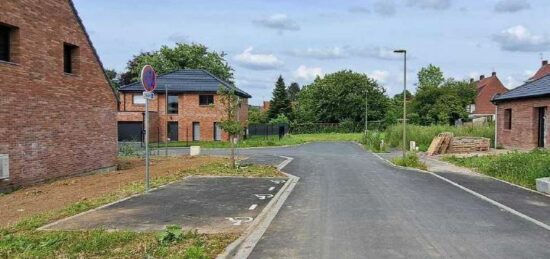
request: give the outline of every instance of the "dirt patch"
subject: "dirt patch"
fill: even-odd
[[[27,217],[37,214],[63,208],[78,201],[99,197],[116,191],[124,187],[133,182],[139,181],[143,181],[145,168],[143,160],[139,159],[122,159],[120,165],[121,170],[109,173],[103,173],[69,178],[48,183],[36,185],[18,190],[12,193],[0,196],[0,226],[4,227]],[[164,176],[172,174],[181,170],[194,169],[209,163],[223,161],[223,158],[207,157],[184,157],[156,158],[152,160],[151,173],[152,177]]]

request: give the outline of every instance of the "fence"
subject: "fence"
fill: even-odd
[[[273,136],[281,136],[281,137],[289,133],[289,125],[287,124],[252,124],[248,126],[246,137],[262,136],[266,137]]]

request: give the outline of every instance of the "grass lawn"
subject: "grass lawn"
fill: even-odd
[[[239,142],[238,147],[255,147],[276,146],[293,145],[302,144],[315,141],[361,141],[363,134],[361,133],[319,133],[317,134],[306,134],[288,135],[279,140],[279,138],[275,136],[271,137],[265,137],[255,136]],[[178,142],[168,142],[168,147],[178,147],[199,146],[206,148],[230,148],[230,142],[213,141],[191,142],[180,141]],[[156,148],[158,144],[151,144],[152,147]],[[160,144],[160,148],[164,148],[164,144]]]
[[[226,246],[237,238],[237,234],[215,234],[179,233],[172,231],[141,233],[123,231],[109,232],[103,230],[81,231],[36,231],[37,228],[53,221],[80,213],[137,193],[143,192],[143,160],[132,158],[122,160],[121,166],[122,170],[112,173],[75,177],[22,189],[0,196],[1,211],[0,216],[4,221],[0,231],[0,258],[145,258],[149,256],[157,258],[212,258],[223,251]],[[193,175],[245,176],[254,177],[282,177],[275,167],[251,165],[243,168],[233,169],[229,167],[226,159],[218,158],[204,158],[173,157],[171,158],[154,158],[152,168],[152,186],[155,187]],[[17,213],[26,213],[22,219]]]
[[[454,156],[446,157],[443,159],[456,165],[470,168],[478,172],[526,187],[535,189],[536,184],[535,179],[550,176],[550,151],[537,150],[527,153],[515,152],[506,154],[485,156],[464,157],[464,158]]]

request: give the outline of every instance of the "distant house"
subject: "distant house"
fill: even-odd
[[[22,1],[17,0],[2,0],[0,6],[0,108],[0,190],[7,189],[55,178],[96,171],[115,170],[117,152],[117,138],[116,123],[117,101],[115,93],[106,77],[99,58],[71,1],[67,0]]]
[[[548,60],[543,60],[542,63],[541,67],[539,69],[529,80],[536,80],[541,78],[549,74],[550,74],[550,65],[548,64]]]
[[[527,82],[521,86],[502,94],[495,96],[492,101],[498,107],[497,112],[497,144],[507,148],[529,149],[538,148],[547,148],[550,140],[550,135],[548,131],[549,125],[548,114],[548,106],[550,106],[550,74]]]
[[[241,106],[238,113],[238,118],[244,125],[248,119],[248,102],[249,94],[222,80],[205,70],[197,69],[188,69],[176,71],[158,76],[154,99],[149,102],[150,119],[151,123],[150,132],[150,141],[158,141],[162,142],[168,139],[172,141],[198,141],[227,140],[228,136],[220,129],[221,121],[226,117],[217,92],[222,87],[233,88],[237,96],[241,97]],[[119,141],[142,141],[143,136],[145,101],[142,94],[143,90],[141,83],[137,82],[119,88],[120,98],[118,117],[118,125]]]
[[[271,102],[269,101],[263,101],[261,109],[262,112],[268,112],[270,108]]]
[[[490,77],[486,77],[483,75],[480,76],[479,80],[475,82],[476,86],[477,94],[474,104],[470,105],[469,110],[471,118],[476,119],[493,120],[496,110],[496,106],[490,101],[496,94],[500,94],[509,91],[502,83],[497,76],[495,71]]]

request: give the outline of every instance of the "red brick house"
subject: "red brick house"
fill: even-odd
[[[222,80],[205,70],[199,69],[187,69],[176,71],[158,76],[154,99],[149,102],[150,119],[150,141],[157,141],[164,142],[168,137],[170,141],[201,141],[228,140],[227,134],[221,130],[220,123],[225,117],[224,111],[217,94],[220,86],[233,88],[235,92],[241,99],[241,105],[238,115],[240,121],[245,125],[248,119],[248,102],[249,94]],[[119,141],[142,141],[145,101],[142,95],[143,90],[141,83],[137,82],[129,85],[123,86],[119,89],[120,99],[118,117]]]
[[[523,149],[547,148],[550,142],[550,135],[548,131],[550,120],[548,120],[548,106],[550,106],[550,74],[543,77],[529,81],[522,85],[505,93],[495,96],[492,101],[498,107],[497,112],[497,144],[506,148]]]
[[[479,80],[475,82],[477,91],[477,95],[475,99],[475,104],[470,106],[470,117],[475,118],[488,118],[489,120],[493,120],[495,115],[496,107],[491,101],[491,100],[496,94],[500,94],[509,91],[502,83],[497,76],[495,71],[490,77],[486,77],[483,75],[480,76]]]
[[[550,65],[549,65],[547,60],[543,60],[542,63],[541,67],[539,69],[529,80],[535,80],[540,78],[546,75],[550,74]]]
[[[44,0],[40,1],[20,0],[2,0],[0,7],[0,110],[0,187],[3,190],[44,180],[100,170],[114,169],[117,153],[117,141],[116,120],[117,98],[106,77],[99,59],[72,2],[68,0]]]

